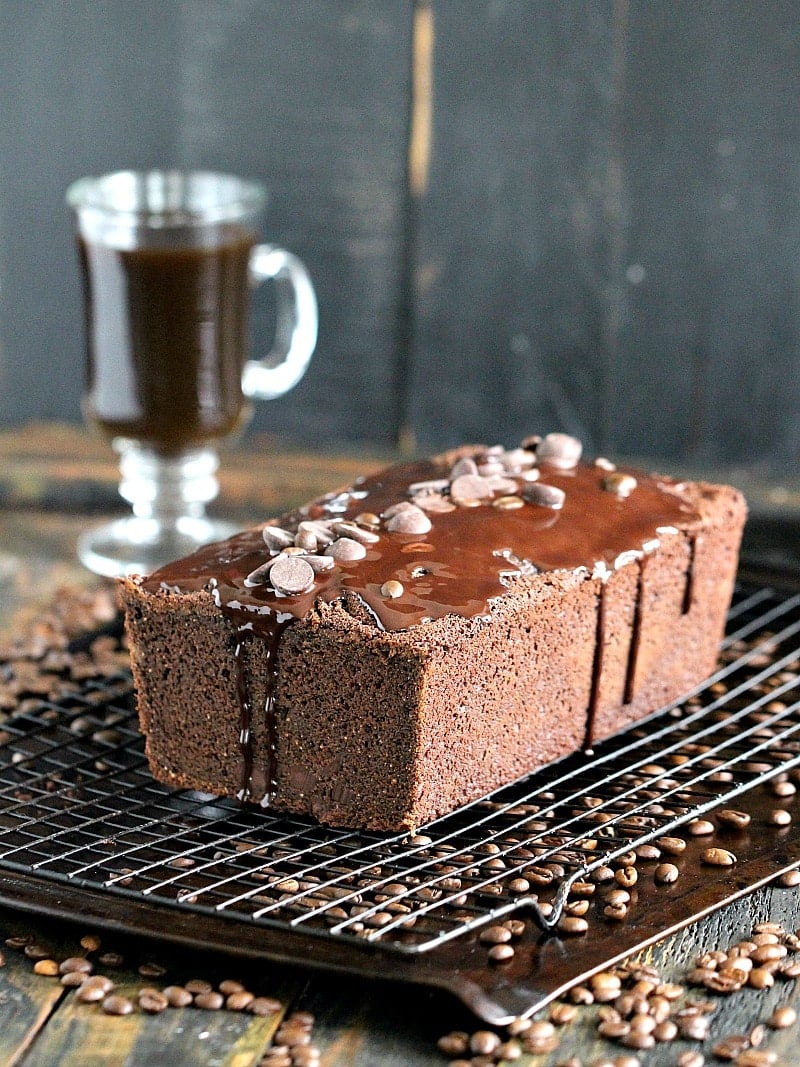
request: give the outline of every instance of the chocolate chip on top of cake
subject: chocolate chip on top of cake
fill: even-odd
[[[417,825],[648,713],[693,686],[712,670],[731,591],[745,506],[736,490],[619,470],[606,459],[582,463],[580,442],[564,433],[526,439],[519,448],[468,446],[434,459],[390,468],[273,521],[122,585],[142,722],[153,773],[163,781],[267,804],[281,810],[307,812],[331,824],[391,829]]]

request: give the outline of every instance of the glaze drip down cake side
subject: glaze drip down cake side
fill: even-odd
[[[729,604],[746,510],[742,496],[732,487],[673,480],[618,468],[604,459],[583,463],[578,440],[552,433],[511,450],[471,446],[425,461],[390,468],[292,513],[195,553],[152,574],[120,581],[140,717],[152,774],[167,785],[237,798],[276,810],[312,815],[325,824],[391,831],[415,827],[617,730],[683,695],[713,672]]]

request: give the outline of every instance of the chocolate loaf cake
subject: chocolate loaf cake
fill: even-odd
[[[283,517],[202,550],[149,576],[121,581],[141,723],[152,772],[162,782],[316,817],[326,824],[384,830],[411,829],[625,726],[684,694],[713,670],[734,580],[746,504],[731,487],[685,482],[619,469],[603,459],[584,464],[577,439],[553,433],[514,449],[469,447],[430,460],[391,468]]]

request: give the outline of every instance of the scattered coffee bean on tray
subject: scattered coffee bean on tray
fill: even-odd
[[[654,880],[659,884],[670,884],[676,882],[680,873],[677,866],[671,863],[662,863],[655,868],[654,875]]]
[[[701,858],[702,862],[708,865],[715,866],[733,866],[737,861],[735,854],[728,850],[718,847],[711,847],[702,851]]]

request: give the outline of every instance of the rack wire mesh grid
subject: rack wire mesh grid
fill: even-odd
[[[384,954],[424,954],[521,908],[533,910],[543,928],[557,924],[571,887],[622,856],[708,810],[800,764],[800,597],[763,587],[738,588],[718,671],[702,688],[589,753],[568,758],[429,825],[416,835],[388,835],[332,830],[307,820],[248,810],[235,802],[190,792],[171,792],[150,777],[132,705],[130,677],[126,672],[86,683],[80,691],[56,702],[30,701],[3,724],[0,736],[0,871],[18,872],[46,883],[92,889],[112,897],[342,942],[378,945]]]

